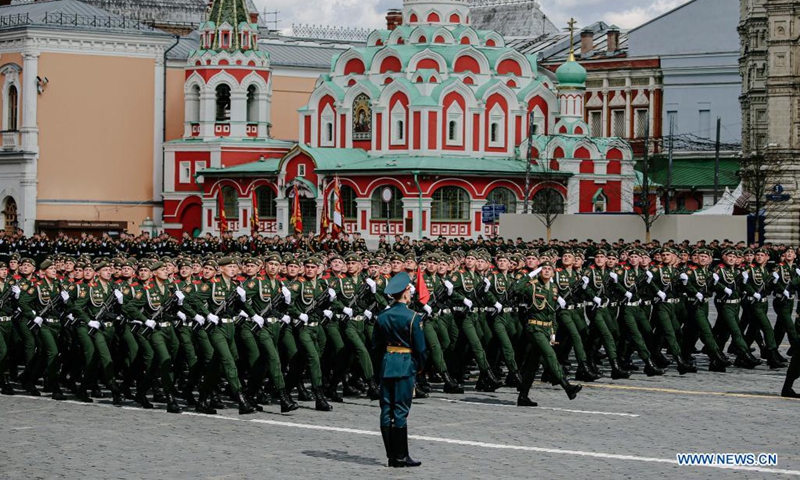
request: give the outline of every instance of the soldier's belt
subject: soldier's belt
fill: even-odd
[[[468,308],[464,306],[455,306],[457,307],[453,307],[453,311],[456,312],[463,312],[468,310]]]
[[[113,328],[114,324],[114,322],[112,321],[106,321],[108,322],[103,322],[102,325],[103,325],[107,328]]]
[[[446,309],[442,309],[439,313],[443,315],[451,314],[452,312],[453,311],[449,308],[444,308]]]
[[[235,321],[234,319],[230,318],[221,318],[220,321],[221,324],[227,324],[234,323]]]
[[[620,304],[617,302],[609,302],[608,307],[616,307]]]
[[[759,300],[756,300],[755,297],[748,297],[748,300],[753,303],[764,303],[768,301],[769,300],[765,297],[763,297]]]
[[[642,303],[643,305],[648,306],[652,305],[652,301],[650,300],[643,300]]]
[[[386,350],[388,354],[389,353],[411,354],[412,352],[411,348],[398,346],[387,346]]]
[[[730,304],[738,304],[740,303],[740,299],[727,299],[729,300],[725,300],[721,303]]]
[[[795,299],[794,295],[791,295],[787,297],[781,294],[777,294],[775,295],[776,299],[787,300],[793,300]]]
[[[159,322],[161,323],[157,323],[157,326],[162,328],[166,328],[173,325],[172,324],[171,322]]]
[[[553,323],[552,321],[548,322],[530,319],[529,321],[528,319],[528,325],[544,327],[546,328],[548,327],[552,327]]]
[[[313,322],[309,321],[309,322],[305,324],[305,326],[310,327],[315,327],[319,325],[319,322],[315,321]]]
[[[12,317],[10,316],[0,316],[0,323],[8,322],[12,320]]]
[[[680,302],[680,299],[678,298],[668,298],[668,299],[664,301],[664,303],[671,304],[676,304]]]
[[[44,323],[51,323],[49,324],[59,323],[59,319],[55,318],[47,318],[43,319]]]
[[[281,320],[276,317],[267,317],[269,318],[265,318],[264,321],[269,324],[273,324]]]
[[[641,305],[642,303],[642,301],[640,299],[639,301],[631,302],[624,303],[625,306],[633,307],[637,307]]]
[[[351,320],[358,322],[364,321],[367,318],[363,315],[357,315],[353,317],[352,318]]]

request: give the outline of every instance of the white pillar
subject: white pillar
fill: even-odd
[[[277,235],[284,236],[284,237],[288,235],[289,230],[290,210],[289,212],[290,203],[288,198],[280,198],[276,200],[276,207]]]
[[[602,93],[603,97],[602,120],[602,137],[609,137],[608,116],[609,111],[608,110],[608,94],[609,96],[608,80],[606,77],[603,81],[603,86]]]
[[[38,91],[37,87],[38,65],[39,51],[29,49],[23,52],[23,65],[22,114],[21,139],[22,149],[25,151],[39,153],[38,136],[39,132],[37,115],[38,107]]]
[[[153,109],[154,120],[153,143],[153,157],[152,161],[153,169],[153,194],[152,199],[155,205],[161,205],[164,184],[163,180],[164,176],[164,167],[163,163],[164,157],[163,150],[164,128],[164,107],[165,103],[164,93],[165,67],[163,55],[159,52],[156,56],[156,60],[154,72],[154,102]],[[159,226],[163,224],[163,207],[154,207],[152,217],[155,224]]]
[[[217,201],[215,198],[202,198],[202,227],[201,229],[203,234],[208,233],[215,235],[219,234],[215,220],[216,215]],[[209,218],[211,219],[209,224]]]
[[[214,138],[214,128],[216,116],[216,96],[215,92],[206,90],[206,91],[201,92],[200,105],[200,136],[204,138]]]
[[[231,108],[230,129],[230,137],[239,139],[246,137],[247,102],[247,93],[237,88],[237,89],[231,91]]]
[[[631,126],[632,114],[632,101],[631,97],[632,93],[631,86],[631,80],[629,76],[625,80],[626,84],[625,89],[626,98],[625,129],[625,138],[631,138],[632,136]]]

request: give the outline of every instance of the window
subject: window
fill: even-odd
[[[499,134],[499,124],[495,123],[491,123],[490,142],[492,143],[496,143],[498,142]]]
[[[380,186],[374,190],[371,196],[371,219],[376,220],[386,220],[388,211],[388,218],[392,220],[401,220],[403,217],[403,195],[400,189],[395,186]],[[382,193],[385,188],[389,188],[392,192],[392,198],[388,205],[383,200]]]
[[[558,191],[552,188],[543,188],[534,195],[531,201],[531,210],[533,214],[560,214],[564,213],[564,198]]]
[[[678,112],[673,110],[667,112],[667,124],[666,126],[667,130],[667,134],[669,134],[669,131],[670,125],[673,125],[675,132],[679,131],[678,130]]]
[[[331,123],[326,123],[325,136],[326,142],[331,143],[333,143],[334,137],[333,128],[333,124]]]
[[[598,111],[589,111],[589,120],[590,132],[593,137],[603,137],[602,116],[602,111],[596,110]]]
[[[11,85],[8,90],[8,109],[7,111],[8,115],[7,130],[16,131],[18,126],[17,124],[18,114],[18,93],[16,85]]]
[[[250,85],[247,90],[247,116],[246,121],[249,123],[256,123],[259,121],[258,102],[258,93],[256,85]]]
[[[487,198],[487,204],[494,204],[505,205],[505,213],[516,213],[517,205],[517,198],[513,191],[504,187],[499,187],[492,190]]]
[[[306,175],[306,165],[304,164],[299,164],[298,167],[298,171],[297,176],[301,177],[305,177]]]
[[[649,109],[637,109],[635,112],[635,131],[634,138],[644,138],[646,129],[649,124]]]
[[[195,161],[194,163],[195,173],[200,172],[206,168],[206,162],[204,161]]]
[[[448,139],[449,141],[453,141],[457,140],[457,121],[453,120],[451,120],[448,125]]]
[[[222,188],[223,203],[226,220],[229,220],[238,218],[239,212],[239,203],[238,194],[234,188],[229,186],[226,186]]]
[[[326,105],[321,116],[321,124],[322,128],[321,137],[321,146],[326,147],[333,147],[335,143],[334,125],[335,117],[335,113],[330,105]]]
[[[464,143],[462,139],[463,129],[464,113],[458,103],[452,103],[447,111],[447,124],[448,126],[446,144],[452,146],[460,146]]]
[[[489,145],[490,147],[501,148],[505,146],[505,134],[504,130],[505,122],[505,114],[503,110],[499,105],[495,105],[490,112],[489,116],[490,120],[490,126]]]
[[[468,194],[462,187],[441,187],[433,193],[431,208],[431,216],[432,220],[447,221],[469,221],[470,202],[470,198]]]
[[[256,193],[257,203],[259,218],[263,219],[266,218],[275,218],[277,214],[276,197],[275,191],[271,188],[267,186],[261,186],[257,188]]]
[[[593,205],[593,213],[604,213],[607,211],[608,199],[603,189],[599,189],[595,194],[592,199]]]
[[[711,114],[710,110],[699,110],[699,115],[698,136],[702,138],[709,139],[711,138]]]
[[[226,84],[221,84],[216,87],[216,122],[227,122],[230,120],[231,96],[231,88]]]
[[[405,126],[406,110],[400,102],[396,102],[391,111],[391,145],[403,145],[405,142]]]
[[[186,105],[186,121],[190,123],[198,123],[200,120],[200,87],[197,85],[193,85],[188,95]]]
[[[626,133],[625,122],[625,110],[612,110],[612,136],[617,137],[625,137]]]
[[[187,161],[180,161],[179,164],[179,183],[191,183],[191,162]]]
[[[340,185],[340,193],[342,200],[343,217],[346,219],[357,219],[357,205],[356,200],[357,196],[355,191],[352,187],[345,185]],[[335,207],[335,196],[332,192],[329,199],[329,211],[333,214]]]
[[[371,123],[372,119],[371,102],[370,98],[364,94],[360,94],[354,99],[352,111],[353,113],[352,119],[353,123],[353,141],[371,140]]]

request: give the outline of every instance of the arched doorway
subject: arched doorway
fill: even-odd
[[[3,203],[4,208],[3,210],[4,228],[7,234],[13,233],[18,227],[17,204],[13,197],[8,196]]]
[[[316,195],[303,185],[300,185],[298,189],[300,200],[300,207],[302,222],[303,233],[313,232],[317,232],[318,228],[317,221],[317,208]],[[287,230],[289,234],[297,233],[294,226],[291,221],[292,214],[295,207],[295,191],[293,186],[286,191],[286,196],[289,200],[289,203],[286,221],[288,226]]]

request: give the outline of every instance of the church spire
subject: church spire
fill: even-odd
[[[204,50],[226,51],[247,50],[257,50],[257,39],[258,25],[252,22],[251,12],[249,12],[246,0],[213,0],[209,10],[207,21],[202,24],[200,29],[202,33],[202,45]]]

